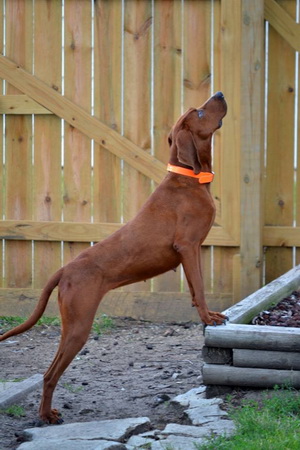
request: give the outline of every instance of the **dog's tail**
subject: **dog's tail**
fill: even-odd
[[[36,322],[40,319],[43,314],[45,310],[50,296],[55,287],[57,286],[62,276],[63,268],[61,268],[50,278],[43,290],[39,300],[31,316],[23,323],[1,335],[0,336],[0,342],[10,337],[15,335],[20,334],[26,331],[36,324]]]

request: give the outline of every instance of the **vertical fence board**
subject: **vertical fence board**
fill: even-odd
[[[33,219],[45,221],[61,221],[61,120],[55,116],[36,115],[34,122],[34,154],[33,199],[34,206]],[[59,2],[49,2],[44,0],[35,1],[34,16],[34,37],[35,75],[56,90],[61,91],[61,37],[62,29],[61,6]],[[35,288],[42,288],[51,274],[61,266],[61,244],[57,242],[34,242],[34,272],[33,279]]]
[[[184,23],[184,47],[183,51],[184,57],[183,90],[183,97],[184,111],[191,107],[197,107],[202,105],[211,95],[211,37],[211,9],[212,5],[210,1],[196,2],[192,0],[186,0],[184,3],[183,17]],[[201,257],[205,290],[210,292],[212,284],[211,261],[211,249],[208,247],[201,247]],[[188,291],[187,283],[185,279],[185,290]]]
[[[168,135],[174,123],[181,114],[181,98],[182,82],[181,78],[182,62],[182,44],[181,40],[182,26],[181,3],[171,0],[161,2],[154,2],[154,98],[153,137],[154,155],[161,161],[167,164],[169,157]],[[153,280],[153,287],[155,291],[176,291],[180,290],[181,276],[181,271],[179,270],[169,272]]]
[[[114,129],[120,132],[121,128],[121,93],[122,80],[121,76],[122,68],[122,2],[115,0],[109,2],[100,0],[95,2],[95,46],[94,50],[95,58],[95,116]],[[120,159],[115,156],[100,145],[95,144],[94,153],[93,196],[93,213],[94,221],[103,222],[121,222],[121,164]]]
[[[262,231],[263,219],[262,198],[263,192],[262,185],[264,172],[263,167],[263,152],[264,148],[263,133],[264,111],[264,56],[263,39],[264,35],[263,20],[263,3],[259,0],[243,0],[242,5],[242,48],[241,85],[242,98],[241,105],[241,115],[243,119],[241,129],[241,218],[241,241],[240,245],[241,267],[239,271],[241,275],[241,290],[240,297],[244,298],[260,287],[262,280]]]
[[[65,5],[65,96],[89,112],[91,107],[91,2],[76,0],[66,0]],[[63,212],[65,221],[84,221],[89,222],[91,218],[91,143],[89,138],[70,125],[65,123],[64,136],[64,166],[63,170],[64,176],[64,203]],[[85,248],[86,244],[68,242],[64,244],[64,263],[68,262]]]
[[[217,208],[217,223],[224,227],[233,236],[238,234],[240,213],[239,208],[239,159],[237,150],[239,146],[239,103],[240,73],[239,69],[240,59],[240,20],[241,16],[240,1],[225,0],[213,3],[214,40],[213,44],[214,66],[214,91],[223,91],[228,104],[228,110],[227,115],[224,119],[224,127],[216,132],[214,138],[214,151],[213,166],[216,176],[212,186],[212,192],[215,199]],[[233,260],[237,250],[232,248],[213,246],[213,294],[217,297],[221,294],[232,292],[233,280]]]
[[[6,160],[5,219],[32,219],[32,214],[32,142],[32,121],[31,116],[6,116]],[[32,3],[25,0],[19,0],[12,2],[6,2],[6,55],[28,70],[32,71]],[[21,242],[7,241],[5,247],[5,261],[6,283],[7,287],[30,287],[32,275],[31,259],[32,255],[31,242]],[[12,94],[19,93],[13,86],[7,85],[6,94]]]
[[[151,3],[145,0],[134,0],[125,3],[125,12],[124,61],[124,133],[126,137],[146,151],[150,149],[151,145],[150,127],[151,111],[151,38],[152,28]],[[124,193],[123,204],[124,218],[125,222],[133,218],[136,213],[144,203],[151,191],[151,184],[149,179],[135,170],[126,163],[124,163],[124,174],[123,183]],[[149,290],[151,282],[133,284],[125,289],[132,290]]]
[[[265,224],[270,225],[280,225],[293,226],[293,211],[294,159],[293,155],[294,137],[294,93],[295,71],[295,52],[283,38],[270,26],[269,39],[269,50],[268,97],[268,119],[267,142],[267,152],[265,214]],[[267,248],[266,257],[266,282],[273,280],[284,273],[292,267],[292,248]],[[292,0],[281,1],[281,6],[295,18],[296,2]]]

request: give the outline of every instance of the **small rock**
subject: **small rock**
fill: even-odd
[[[89,408],[85,408],[80,411],[79,412],[80,415],[84,415],[94,412],[94,410]]]
[[[164,337],[173,336],[175,333],[174,329],[169,329],[167,330],[163,333],[163,335]]]
[[[89,353],[89,350],[87,349],[83,349],[80,353],[80,355],[85,355]]]
[[[148,350],[152,350],[153,349],[153,345],[151,344],[147,344],[146,347]]]
[[[158,395],[154,398],[153,407],[155,407],[170,400],[170,396],[166,394],[160,394]]]
[[[72,405],[69,403],[64,403],[63,406],[64,409],[68,409],[68,410],[72,409]]]

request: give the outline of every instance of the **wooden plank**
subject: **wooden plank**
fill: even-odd
[[[12,115],[20,114],[18,115],[29,114],[45,114],[50,115],[53,113],[48,110],[38,103],[33,100],[27,95],[19,95],[0,95],[0,114],[7,114]]]
[[[212,2],[214,30],[212,46],[213,50],[213,91],[223,91],[229,106],[227,115],[224,120],[224,126],[214,134],[213,168],[216,173],[216,181],[212,185],[212,192],[219,205],[219,213],[217,220],[221,227],[238,242],[240,235],[239,230],[240,226],[239,199],[240,192],[239,179],[239,144],[239,126],[240,108],[239,99],[236,94],[240,81],[239,67],[240,63],[240,2],[233,2],[229,0],[223,0],[219,2]],[[227,291],[233,293],[233,279],[232,274],[233,258],[236,253],[236,249],[213,248],[213,255],[212,290],[216,294],[221,291]],[[224,266],[228,267],[228,271],[224,271]],[[225,207],[230,204],[230,208]]]
[[[184,29],[183,41],[183,109],[186,110],[190,107],[200,107],[211,95],[211,72],[212,68],[211,59],[211,10],[212,6],[211,2],[195,2],[192,0],[186,0],[183,6],[183,31]],[[206,293],[211,292],[213,272],[212,270],[211,249],[207,247],[202,246],[200,253],[204,284]],[[199,55],[199,49],[194,42],[201,42],[201,52]],[[187,281],[186,283],[186,290],[188,291]]]
[[[23,92],[64,120],[89,137],[102,145],[115,155],[122,159],[148,177],[156,182],[160,182],[164,177],[166,173],[166,169],[165,165],[118,133],[101,122],[87,112],[82,108],[60,94],[54,89],[49,87],[43,82],[26,71],[19,65],[5,57],[0,55],[0,76],[4,78]]]
[[[29,240],[52,241],[66,241],[70,240],[76,242],[88,242],[99,241],[107,237],[122,226],[122,223],[97,223],[77,222],[33,221],[5,220],[0,222],[0,238],[10,240]],[[226,235],[221,227],[214,227],[205,242],[208,245],[226,245],[231,246],[236,244],[230,237]]]
[[[294,87],[295,79],[295,52],[290,46],[271,26],[269,32],[268,65],[268,101],[266,170],[265,193],[265,225],[293,226],[294,204],[294,115],[295,91]],[[265,270],[267,282],[271,281],[287,271],[293,266],[293,258],[292,249],[284,248],[268,248],[265,256],[266,266]],[[282,8],[294,18],[296,13],[296,2],[292,0],[285,0],[281,2]]]
[[[151,148],[151,135],[150,130],[151,122],[151,44],[152,24],[153,20],[152,16],[151,5],[147,0],[133,0],[125,3],[124,20],[124,135],[146,152],[149,152]],[[151,192],[151,181],[125,161],[123,171],[123,216],[125,221],[132,219],[147,199]],[[146,291],[151,289],[151,282],[133,284],[125,289],[134,290],[144,290]]]
[[[277,303],[284,297],[289,294],[294,290],[299,288],[300,284],[300,266],[297,266],[285,274],[263,287],[240,302],[223,312],[230,318],[230,323],[247,323],[251,321],[254,316],[263,310],[268,308],[273,302]]]
[[[263,231],[263,245],[269,247],[273,246],[278,247],[294,247],[292,246],[300,247],[300,227],[284,226],[264,226]]]
[[[274,348],[279,351],[287,351],[296,352],[300,350],[300,328],[289,328],[266,326],[233,324],[229,323],[229,324],[217,327],[209,326],[205,328],[205,345],[210,347],[235,348],[262,350],[273,350]]]
[[[33,191],[33,219],[37,221],[61,221],[61,206],[62,202],[61,179],[61,120],[56,116],[37,115],[34,121],[34,150]],[[49,2],[45,0],[39,0],[35,5],[34,34],[39,37],[34,42],[34,66],[35,74],[50,86],[61,92],[61,75],[62,67],[61,56],[62,12],[60,2]],[[42,288],[50,274],[55,272],[61,266],[61,244],[57,242],[34,242],[33,284],[35,288]]]
[[[8,240],[23,240],[48,241],[61,241],[84,242],[88,242],[99,241],[107,237],[120,228],[123,225],[119,223],[93,223],[75,222],[35,221],[0,221],[0,238]]]
[[[95,8],[95,27],[94,50],[95,60],[94,65],[95,69],[94,80],[94,112],[96,118],[120,133],[121,128],[121,107],[122,79],[120,75],[122,71],[122,2],[114,1],[110,2],[98,0],[94,2]],[[93,221],[98,222],[121,222],[121,160],[102,146],[95,143],[94,152],[93,183]]]
[[[185,0],[184,5],[184,46],[183,53],[184,57],[183,74],[184,81],[183,97],[184,109],[191,107],[199,107],[210,97],[211,93],[211,44],[211,2],[196,2],[193,0]],[[199,54],[199,49],[195,42],[201,42],[201,51]]]
[[[6,116],[5,159],[6,185],[5,190],[5,218],[15,220],[32,219],[32,120],[30,116]],[[21,0],[17,2],[8,2],[6,6],[6,56],[14,58],[17,64],[30,71],[32,70],[32,38],[33,34],[32,3],[25,0]],[[31,242],[12,242],[5,242],[5,272],[6,286],[13,287],[30,287],[32,282],[31,263]],[[6,88],[6,94],[19,94],[18,90],[9,83]]]
[[[240,270],[241,277],[240,282],[240,298],[243,298],[261,287],[262,281],[262,251],[263,195],[262,182],[263,178],[264,132],[263,128],[264,120],[264,19],[263,2],[259,0],[243,0],[241,13],[242,23],[242,43],[241,88],[242,95],[241,102],[241,145],[241,217]]]
[[[101,302],[97,312],[97,317],[105,313],[110,316],[131,317],[135,319],[141,319],[155,321],[186,322],[191,321],[199,323],[199,317],[196,309],[191,307],[190,295],[176,292],[125,292],[117,290],[113,290],[108,293]],[[41,290],[25,289],[0,289],[0,315],[8,316],[15,315],[17,310],[19,315],[23,317],[28,316],[32,313],[40,294]],[[56,299],[57,295],[56,289],[51,297],[45,312],[45,316],[59,316],[59,311]],[[217,303],[221,303],[226,304],[229,300],[228,296],[222,296],[218,299],[209,296],[208,300],[214,308]]]
[[[220,70],[221,74],[220,81],[220,85],[214,89],[222,90],[224,94],[229,106],[227,114],[224,120],[224,125],[220,131],[222,135],[221,148],[221,186],[222,196],[221,201],[222,205],[230,205],[230,207],[222,207],[222,225],[235,239],[239,240],[240,230],[240,135],[241,125],[240,121],[241,115],[241,97],[237,93],[237,89],[240,89],[241,83],[241,60],[242,56],[241,47],[241,0],[221,0],[221,6],[220,19],[221,39]]]
[[[64,95],[69,99],[81,107],[87,112],[91,112],[91,54],[90,50],[91,40],[91,3],[78,0],[66,0],[65,5],[65,62]],[[70,124],[64,123],[64,156],[63,179],[63,217],[65,221],[79,222],[91,222],[91,140],[87,136]],[[69,242],[64,244],[63,255],[64,265],[86,248],[86,243],[77,243]]]
[[[233,365],[239,367],[265,368],[270,369],[298,370],[300,370],[300,354],[295,352],[267,351],[261,350],[239,349],[233,349]]]
[[[264,11],[265,19],[270,22],[272,26],[289,44],[292,47],[297,51],[300,51],[300,26],[288,12],[279,4],[274,0],[264,0]]]
[[[276,385],[288,385],[297,389],[300,388],[300,371],[287,370],[263,369],[244,368],[229,366],[223,366],[221,371],[219,365],[205,364],[202,372],[204,384],[213,385],[245,386],[259,388],[272,388]]]
[[[165,164],[168,162],[170,154],[169,150],[168,137],[170,130],[177,119],[181,114],[181,101],[182,81],[181,77],[182,65],[182,25],[181,3],[172,0],[168,0],[163,2],[154,2],[154,66],[153,71],[154,75],[153,122],[153,140],[154,156]],[[181,276],[181,270],[176,270],[153,279],[153,289],[160,291],[169,291],[180,290]]]

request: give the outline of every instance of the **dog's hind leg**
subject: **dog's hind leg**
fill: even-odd
[[[97,299],[89,298],[88,309],[80,294],[80,288],[72,298],[68,295],[69,299],[64,298],[60,305],[62,324],[62,331],[61,340],[55,357],[49,368],[44,375],[44,382],[43,393],[39,413],[42,420],[47,423],[54,424],[59,424],[63,422],[58,411],[51,408],[53,393],[60,377],[76,355],[82,348],[87,341],[98,305],[103,295],[98,294]]]

